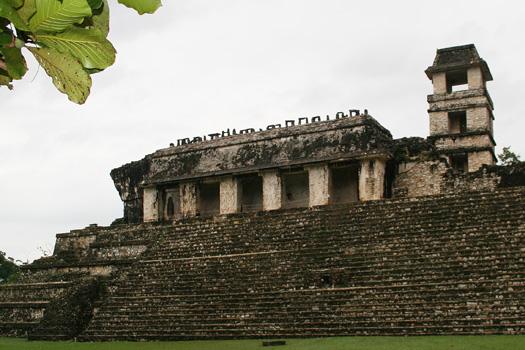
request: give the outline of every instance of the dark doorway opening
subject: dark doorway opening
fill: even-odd
[[[199,186],[199,190],[198,211],[201,216],[215,215],[220,213],[220,185],[219,181],[214,183],[201,183]]]
[[[345,203],[359,201],[359,171],[357,165],[352,165],[348,166],[331,167],[331,186],[330,193],[331,203]]]

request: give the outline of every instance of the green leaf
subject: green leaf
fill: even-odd
[[[118,0],[118,2],[130,8],[134,9],[141,15],[145,13],[149,13],[151,14],[155,12],[161,5],[162,7],[161,0]]]
[[[17,8],[23,5],[23,0],[7,0],[7,1],[12,7]]]
[[[0,29],[0,46],[6,46],[9,44],[13,42],[13,33],[7,28],[2,29],[4,30]]]
[[[93,11],[93,15],[91,18],[91,23],[94,28],[99,29],[103,33],[106,38],[109,32],[109,19],[110,13],[109,6],[107,0],[103,0],[103,6]]]
[[[79,59],[84,67],[90,69],[104,69],[112,65],[115,60],[116,51],[113,46],[98,29],[86,29],[73,26],[69,26],[61,33],[55,35],[51,34],[39,34],[35,35],[36,40],[44,44],[48,47],[57,49],[61,53],[68,51],[75,57]]]
[[[10,21],[5,18],[1,17],[0,18],[0,27],[5,27],[9,25]]]
[[[93,15],[90,17],[86,17],[83,22],[79,24],[74,24],[78,27],[85,28],[94,28],[100,30],[105,37],[107,37],[109,33],[109,8],[107,0],[102,0],[102,5],[97,9],[92,11]]]
[[[40,49],[31,47],[28,47],[42,67],[44,68],[46,72],[52,79],[55,86],[63,93],[67,94],[70,100],[78,104],[83,104],[89,95],[92,82],[90,76],[83,68],[80,62],[68,52],[60,53],[54,49],[50,48],[44,48]]]
[[[89,5],[92,9],[98,9],[103,5],[104,1],[105,0],[87,0],[87,1]]]
[[[20,16],[25,22],[29,23],[30,18],[35,14],[36,10],[36,0],[25,0],[23,6],[17,10],[17,11]]]
[[[11,91],[13,89],[13,85],[9,83],[13,80],[10,76],[2,74],[3,69],[0,69],[0,86],[5,85],[3,86],[7,86]]]
[[[92,15],[91,9],[86,0],[65,0],[61,1],[57,0],[36,0],[36,6],[37,10],[35,14],[30,20],[29,24],[33,32],[42,31],[50,33],[56,33],[62,31],[71,24],[82,22],[84,18]]]
[[[4,61],[6,65],[8,74],[14,79],[21,79],[26,72],[27,68],[25,60],[22,54],[20,49],[15,47],[4,47],[0,49],[0,51],[4,57]]]
[[[22,19],[18,13],[14,8],[10,6],[7,0],[0,0],[0,17],[2,17],[6,18],[17,28],[23,30],[29,30],[29,28],[26,22]]]

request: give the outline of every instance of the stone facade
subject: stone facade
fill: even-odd
[[[264,130],[232,130],[184,139],[110,172],[124,205],[124,217],[108,227],[91,226],[58,235],[53,256],[42,258],[25,267],[18,284],[0,286],[0,335],[45,340],[77,339],[81,341],[226,339],[366,335],[493,334],[524,334],[524,301],[525,163],[508,166],[494,166],[493,105],[485,85],[493,77],[473,45],[438,50],[434,64],[425,71],[435,87],[429,98],[430,137],[396,139],[365,111],[338,112],[333,118],[303,118],[269,126]]]
[[[352,109],[348,114],[338,113],[335,118],[321,121],[319,117],[300,119],[301,123],[297,125],[288,120],[285,127],[270,126],[265,130],[238,133],[234,130],[219,134],[211,134],[211,140],[200,137],[171,146],[147,156],[142,160],[144,172],[136,174],[134,179],[123,180],[121,174],[125,174],[130,165],[113,170],[112,175],[122,198],[128,198],[128,193],[143,193],[143,220],[147,222],[179,218],[306,206],[328,205],[333,192],[339,191],[339,184],[345,181],[332,181],[332,168],[350,165],[358,167],[361,180],[353,183],[354,189],[346,189],[347,202],[355,200],[375,200],[383,198],[386,161],[391,157],[388,152],[392,139],[391,134],[366,112],[362,114]],[[124,200],[126,218],[137,217],[127,213],[137,211],[135,201]]]

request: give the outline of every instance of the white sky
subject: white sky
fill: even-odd
[[[164,0],[164,5],[155,15],[141,16],[111,0],[112,14],[110,39],[118,50],[116,65],[93,77],[92,93],[85,105],[77,106],[56,90],[43,70],[37,68],[34,59],[26,55],[30,68],[24,80],[15,82],[14,92],[0,87],[0,250],[17,259],[25,261],[40,257],[42,249],[52,252],[55,234],[87,226],[92,223],[107,225],[122,215],[122,204],[109,175],[111,169],[138,159],[181,138],[219,132],[228,128],[261,128],[286,120],[365,108],[396,137],[428,136],[427,95],[432,93],[432,86],[423,71],[432,63],[438,48],[474,43],[491,70],[494,80],[487,85],[495,106],[495,136],[498,154],[504,145],[525,157],[525,117],[524,113],[525,79],[524,1],[457,0],[436,2],[422,1],[279,0]]]

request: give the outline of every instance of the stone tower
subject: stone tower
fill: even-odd
[[[479,55],[474,44],[438,49],[433,65],[427,68],[425,72],[433,84],[433,94],[428,96],[430,129],[430,139],[434,141],[438,150],[449,159],[449,163],[454,169],[469,172],[476,171],[484,164],[494,164],[496,160],[494,149],[495,143],[493,136],[493,104],[486,87],[486,82],[493,79],[487,64]]]

